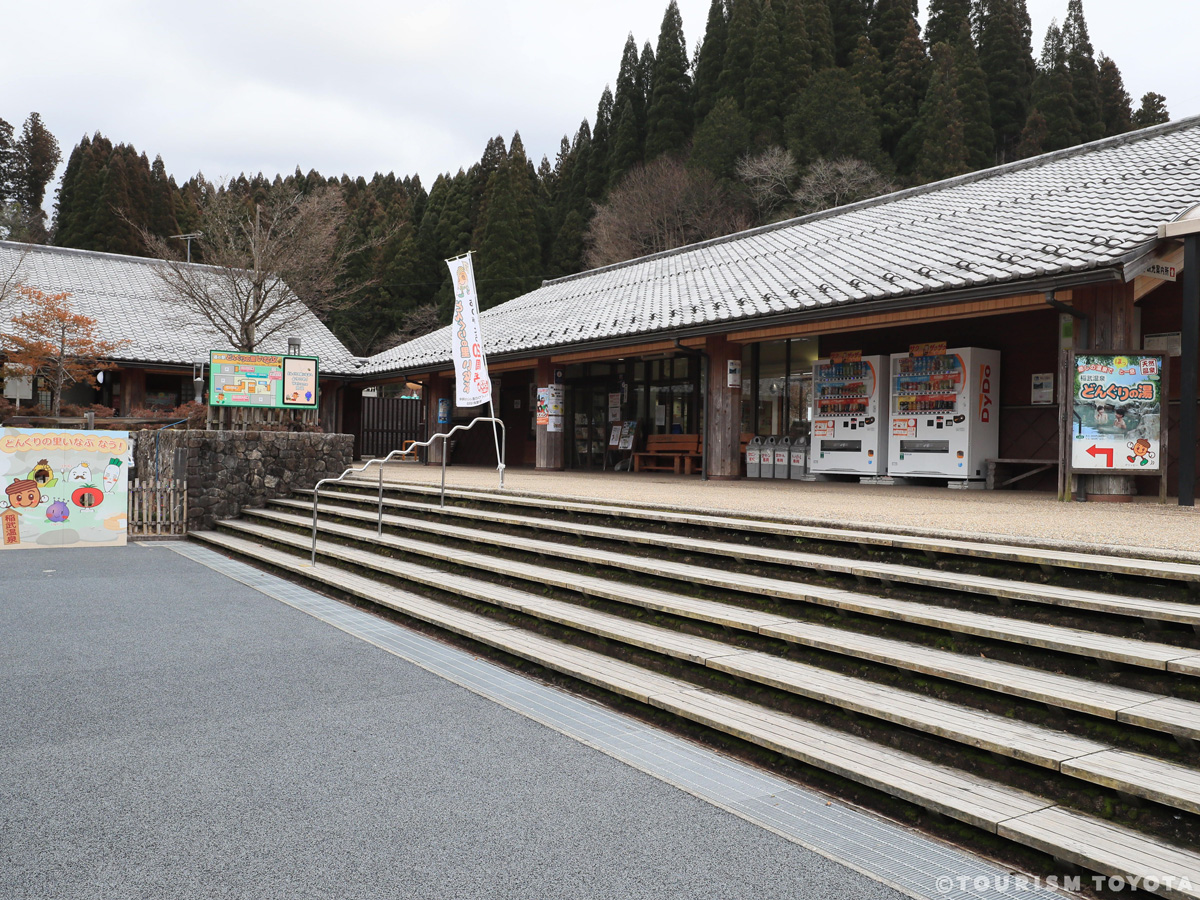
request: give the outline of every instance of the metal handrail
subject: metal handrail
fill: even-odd
[[[383,466],[394,457],[412,455],[418,448],[429,447],[438,439],[443,440],[440,506],[444,508],[446,466],[449,453],[445,441],[457,432],[469,430],[479,423],[490,422],[500,426],[502,436],[498,444],[500,458],[498,463],[499,489],[503,491],[505,463],[505,427],[501,418],[479,417],[464,425],[456,425],[448,432],[438,432],[425,442],[408,442],[404,449],[391,451],[386,457],[369,460],[361,466],[348,468],[339,476],[319,480],[314,488],[312,531],[311,565],[315,567],[316,561],[318,509],[320,488],[327,483],[338,483],[348,475],[364,471],[374,464],[379,464],[378,512],[377,535],[382,535],[383,497]]]

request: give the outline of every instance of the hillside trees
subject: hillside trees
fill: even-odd
[[[58,141],[45,126],[38,112],[30,112],[17,136],[12,125],[0,118],[0,209],[3,213],[0,223],[0,238],[42,243],[47,238],[46,217],[43,206],[46,191],[61,159]]]
[[[910,186],[1167,120],[1165,97],[1152,93],[1133,104],[1115,61],[1092,48],[1082,0],[1059,0],[1062,25],[1051,25],[1036,63],[1027,0],[929,0],[927,27],[922,33],[915,0],[710,0],[705,23],[684,23],[675,0],[667,0],[655,45],[629,34],[595,108],[535,169],[517,138],[481,140],[479,160],[421,179],[393,174],[329,179],[313,172],[271,177],[241,175],[216,188],[200,175],[176,185],[162,161],[96,134],[82,139],[71,153],[57,198],[54,241],[66,247],[149,254],[142,232],[162,241],[178,233],[203,230],[202,211],[213,197],[230,193],[252,204],[282,183],[298,199],[331,189],[347,210],[336,243],[362,248],[347,258],[335,286],[343,294],[337,304],[318,303],[317,312],[354,352],[366,354],[430,326],[431,309],[447,321],[451,294],[442,260],[474,250],[481,301],[486,307],[588,266],[711,234],[713,227],[751,226],[865,197],[871,191]],[[655,218],[630,195],[636,185],[662,200],[663,184],[678,192],[679,208]],[[0,191],[11,193],[13,181],[2,174],[20,136],[0,123]],[[694,213],[681,213],[700,197],[716,205],[715,220],[684,225]],[[689,59],[684,27],[704,25]],[[196,245],[197,258],[207,259],[208,247]]]

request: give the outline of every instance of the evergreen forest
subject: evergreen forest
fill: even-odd
[[[20,133],[0,118],[0,235],[90,250],[147,255],[146,234],[167,238],[195,230],[202,206],[215,190],[253,198],[275,187],[304,193],[325,185],[339,186],[345,201],[347,237],[367,248],[353,258],[344,276],[363,286],[325,316],[328,324],[355,354],[371,354],[448,321],[451,291],[443,260],[473,249],[481,304],[486,308],[528,292],[542,281],[737,230],[1111,136],[1169,120],[1164,96],[1147,93],[1135,107],[1114,60],[1094,50],[1080,0],[1066,0],[1065,18],[1050,25],[1036,53],[1026,0],[930,0],[926,28],[919,26],[917,0],[712,0],[700,45],[688,51],[678,6],[670,0],[656,41],[639,44],[631,33],[620,53],[615,78],[552,159],[529,159],[519,133],[489,139],[477,164],[424,181],[416,174],[329,177],[316,171],[238,176],[215,186],[200,174],[178,185],[161,159],[96,133],[71,149],[49,223],[41,212],[43,197],[60,159],[58,145],[34,112]]]

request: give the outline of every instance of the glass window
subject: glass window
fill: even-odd
[[[777,435],[785,432],[784,414],[785,384],[786,379],[786,341],[762,343],[759,347],[758,398],[758,434]]]

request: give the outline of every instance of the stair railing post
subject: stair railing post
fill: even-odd
[[[379,466],[378,499],[378,511],[377,536],[382,536],[383,496],[383,463],[381,462]]]
[[[441,485],[440,506],[444,508],[445,485],[447,458],[449,450],[449,443],[447,439],[443,438],[441,477]]]
[[[315,568],[316,558],[317,534],[317,528],[318,510],[320,482],[319,481],[314,490],[312,533],[311,562],[311,566]]]
[[[504,487],[504,474],[506,466],[506,427],[502,420],[497,419],[500,425],[501,432],[500,453],[499,484],[499,489],[502,491]]]

